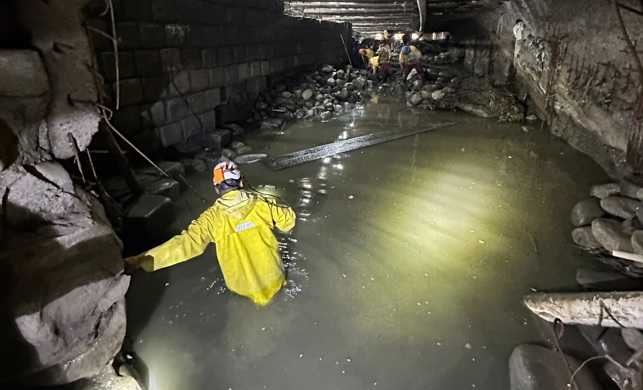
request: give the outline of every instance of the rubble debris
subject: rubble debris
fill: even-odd
[[[373,133],[310,148],[284,155],[278,156],[270,160],[269,165],[272,169],[279,170],[288,168],[326,157],[387,142],[430,131],[454,125],[453,123],[436,123],[419,130],[415,130],[406,132],[391,132]]]

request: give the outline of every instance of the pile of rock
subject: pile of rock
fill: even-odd
[[[255,106],[255,119],[262,121],[262,128],[282,128],[287,120],[296,119],[328,120],[334,116],[352,110],[358,104],[368,98],[375,82],[368,79],[368,72],[364,70],[358,70],[348,66],[344,69],[338,69],[328,64],[313,72],[278,84],[270,90],[261,94]]]
[[[416,107],[431,110],[451,110],[455,109],[457,100],[456,94],[459,83],[459,78],[452,73],[447,71],[434,72],[429,67],[425,73],[427,78],[425,81],[412,71],[406,83],[407,89],[406,94],[407,106],[412,107]]]
[[[576,228],[572,231],[572,237],[575,243],[585,249],[594,250],[618,251],[639,254],[643,254],[643,188],[627,182],[613,183],[594,186],[591,190],[591,197],[576,204],[571,213],[571,221]]]
[[[593,186],[590,191],[591,197],[577,203],[571,211],[571,222],[575,227],[572,233],[573,241],[583,249],[600,255],[601,261],[611,266],[615,270],[578,269],[576,279],[584,292],[546,293],[530,294],[524,298],[525,305],[533,312],[548,322],[561,321],[566,327],[573,326],[586,339],[589,349],[589,356],[600,356],[602,363],[597,366],[586,367],[576,378],[577,388],[590,389],[601,389],[593,374],[609,378],[622,390],[643,390],[643,320],[643,264],[636,260],[643,254],[643,187],[624,181]],[[571,373],[580,365],[578,361],[569,356],[562,360],[563,353],[539,347],[519,346],[514,351],[510,363],[512,389],[563,388],[570,381]],[[567,347],[563,345],[563,350],[581,351],[578,344]],[[629,256],[629,260],[613,257],[613,251],[623,252],[618,256]],[[559,344],[564,344],[566,339],[562,338]]]

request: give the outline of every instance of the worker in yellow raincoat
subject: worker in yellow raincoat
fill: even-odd
[[[130,270],[139,268],[151,272],[183,262],[202,254],[210,243],[215,243],[217,256],[226,284],[231,291],[251,299],[255,304],[263,306],[268,304],[285,283],[284,267],[278,249],[278,242],[271,229],[275,228],[283,232],[291,231],[295,225],[296,217],[292,208],[280,204],[273,198],[244,189],[240,170],[231,161],[217,164],[213,173],[213,182],[220,198],[184,231],[163,244],[140,255],[126,259],[126,267]]]

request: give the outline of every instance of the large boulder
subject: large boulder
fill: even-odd
[[[573,225],[577,227],[587,225],[589,225],[594,219],[602,217],[605,213],[601,207],[599,200],[595,198],[591,198],[578,202],[573,208],[571,214],[571,221]]]
[[[509,360],[510,378],[510,390],[526,390],[567,389],[571,374],[569,370],[574,370],[579,367],[579,362],[574,358],[538,345],[519,345],[512,353]],[[597,382],[587,367],[579,371],[575,378],[577,388],[585,390],[601,390],[601,386]]]
[[[0,382],[9,380],[37,385],[57,385],[96,375],[113,357],[120,347],[125,331],[124,297],[129,284],[129,277],[123,274],[120,242],[107,222],[102,206],[90,195],[75,187],[66,171],[57,163],[44,163],[30,168],[14,167],[0,174],[0,192],[3,196],[2,217],[5,223],[1,238],[4,245],[0,251],[0,273],[4,278],[0,284],[0,304],[4,316],[1,327],[0,340],[5,352],[0,360]]]
[[[593,221],[591,226],[593,235],[600,244],[606,249],[610,251],[620,251],[631,252],[632,248],[629,236],[623,232],[622,224],[613,220],[602,218],[600,218]]]
[[[635,217],[637,212],[641,207],[641,202],[637,200],[619,196],[610,196],[600,200],[601,208],[611,215],[619,217],[625,219],[629,219]]]

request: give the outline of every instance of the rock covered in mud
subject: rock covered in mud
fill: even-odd
[[[572,231],[572,238],[575,244],[583,248],[590,250],[597,249],[601,248],[601,244],[597,241],[592,232],[591,226],[586,226],[577,228]]]
[[[574,226],[578,227],[590,224],[594,219],[602,217],[605,213],[601,206],[600,201],[595,198],[591,198],[579,202],[572,208],[571,217],[571,221]]]
[[[641,207],[641,202],[639,201],[624,197],[618,196],[609,196],[600,200],[601,208],[611,215],[617,216],[624,219],[627,219],[635,217],[637,212]]]
[[[33,384],[51,385],[64,384],[97,374],[113,357],[119,349],[125,333],[125,313],[124,296],[129,285],[129,277],[124,275],[120,241],[112,230],[103,208],[95,198],[74,185],[70,177],[59,164],[51,162],[34,166],[29,170],[17,167],[2,173],[15,178],[0,183],[0,192],[8,194],[4,200],[5,222],[2,238],[4,245],[1,255],[5,258],[3,274],[13,283],[0,286],[6,305],[4,310],[9,325],[0,337],[3,347],[14,354],[14,359],[0,367],[0,379],[9,377]],[[7,188],[2,188],[2,183],[10,183]]]
[[[620,193],[620,185],[617,183],[608,183],[604,184],[591,186],[590,195],[597,198],[602,199],[606,198],[610,196],[616,195]]]
[[[619,251],[632,252],[632,245],[629,236],[623,232],[622,225],[617,221],[604,218],[600,218],[593,221],[591,227],[593,235],[602,246],[604,248],[610,251]]]
[[[568,363],[573,371],[581,364],[571,356],[564,356],[557,352],[538,345],[519,345],[512,353],[509,360],[510,380],[510,390],[533,390],[556,389],[566,389],[570,377]],[[601,388],[587,367],[581,369],[575,378],[579,388],[585,390],[600,390]]]

